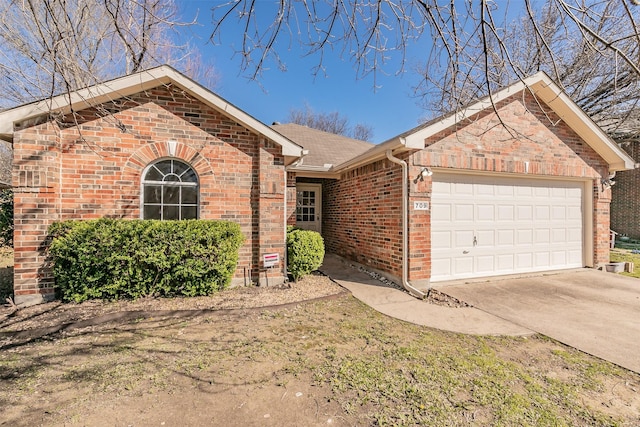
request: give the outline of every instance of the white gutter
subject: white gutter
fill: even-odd
[[[408,166],[406,162],[393,156],[391,148],[386,151],[386,157],[394,163],[401,165],[402,169],[402,240],[402,286],[412,295],[423,300],[426,296],[426,294],[412,286],[408,281],[408,258],[409,254],[408,247]]]

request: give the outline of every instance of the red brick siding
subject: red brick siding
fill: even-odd
[[[401,167],[387,160],[382,160],[347,172],[338,180],[326,180],[323,187],[324,211],[323,234],[328,251],[338,254],[374,268],[388,272],[396,276],[402,276],[402,218],[401,214],[402,198]]]
[[[409,165],[409,280],[418,281],[431,278],[431,242],[430,211],[413,211],[414,201],[430,201],[432,178],[416,179],[424,166],[483,172],[507,173],[525,175],[525,162],[529,162],[528,175],[584,178],[592,181],[594,192],[594,264],[608,262],[609,191],[602,191],[599,178],[607,172],[607,163],[563,122],[550,111],[544,111],[530,95],[519,93],[499,104],[500,119],[491,109],[429,138],[426,149],[405,156]],[[346,173],[338,181],[328,180],[324,181],[325,219],[322,227],[328,250],[400,277],[401,271],[402,220],[401,215],[401,168],[385,159]],[[499,125],[501,120],[509,125],[509,131]]]
[[[113,113],[105,118],[96,108],[80,112],[77,127],[71,120],[68,126],[51,136],[55,161],[50,163],[60,167],[56,183],[50,190],[55,207],[49,217],[33,218],[43,228],[46,221],[105,217],[140,218],[140,186],[143,169],[153,161],[171,156],[166,141],[177,140],[175,157],[189,163],[198,174],[200,185],[200,219],[222,219],[238,222],[247,240],[241,250],[236,278],[242,278],[245,268],[252,268],[255,278],[261,265],[261,251],[284,253],[284,161],[279,146],[264,140],[249,130],[177,89],[170,86],[150,90],[101,107]],[[54,125],[43,124],[16,132],[13,151],[16,158],[14,174],[21,177],[29,167],[37,171],[47,170],[49,162],[31,155],[47,142],[40,134]],[[46,234],[41,232],[32,238],[39,242],[37,250],[17,252],[16,263],[22,263],[24,258],[42,257]],[[49,275],[36,282],[28,285],[43,292],[51,292],[52,282]],[[29,200],[19,197],[15,203],[20,211]],[[18,233],[17,248],[25,244]],[[17,297],[23,291],[19,283],[16,288]],[[30,202],[40,206],[41,200],[36,198]]]
[[[50,224],[57,219],[58,201],[59,154],[57,149],[59,129],[55,124],[47,123],[24,131],[16,135],[14,142],[13,174],[14,200],[14,286],[16,302],[20,302],[19,295],[35,300],[53,298],[53,290],[49,284],[53,281],[51,270],[47,267],[48,261],[43,248],[46,244],[47,231]]]
[[[296,202],[297,198],[296,183],[296,174],[289,172],[287,175],[287,191],[286,195],[287,199],[287,210],[286,217],[288,226],[296,226]]]
[[[614,179],[616,183],[612,188],[611,219],[611,228],[618,233],[623,234],[636,239],[640,239],[640,169],[637,169],[628,171],[618,172]],[[620,144],[623,148],[636,162],[640,162],[640,141],[631,141],[633,142]]]
[[[500,117],[490,110],[446,130],[428,139],[426,149],[412,155],[412,165],[492,172],[525,174],[525,162],[529,162],[528,175],[584,178],[592,180],[594,191],[594,265],[609,261],[608,240],[610,191],[601,191],[600,178],[608,174],[608,164],[553,112],[545,110],[527,93],[519,93],[497,105]],[[508,124],[509,130],[500,125],[500,120]]]

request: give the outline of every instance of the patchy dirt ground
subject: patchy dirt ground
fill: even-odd
[[[0,309],[0,324],[3,331],[23,331],[25,336],[30,334],[26,331],[40,331],[51,334],[57,328],[77,328],[110,321],[144,317],[156,315],[161,312],[165,315],[172,311],[174,315],[203,314],[209,311],[255,308],[273,306],[281,306],[302,301],[307,301],[348,292],[326,277],[316,272],[299,281],[279,286],[265,287],[238,287],[206,297],[176,298],[145,298],[110,302],[91,300],[78,304],[56,301],[19,309],[6,305]],[[186,311],[192,313],[180,313]]]
[[[211,425],[275,426],[366,425],[617,425],[640,426],[640,376],[542,337],[519,338],[477,337],[437,331],[385,317],[354,299],[349,293],[326,277],[318,274],[288,286],[261,288],[238,288],[201,298],[146,299],[113,302],[91,301],[80,304],[49,303],[17,310],[9,305],[0,309],[0,426],[188,426]],[[453,307],[465,304],[443,294],[433,293],[427,302]]]
[[[437,331],[385,317],[358,302],[328,278],[318,275],[293,284],[291,288],[238,288],[205,298],[173,299],[145,299],[132,302],[65,304],[55,302],[20,310],[2,309],[0,320],[0,426],[163,426],[236,425],[256,426],[385,425],[640,425],[640,377],[543,337],[520,338],[474,337]]]

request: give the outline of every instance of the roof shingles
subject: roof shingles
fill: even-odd
[[[290,140],[303,147],[305,150],[309,150],[309,154],[304,157],[304,165],[313,166],[324,166],[325,164],[338,165],[355,157],[367,151],[375,145],[365,141],[358,140],[292,123],[287,124],[275,124],[270,126],[276,131]]]

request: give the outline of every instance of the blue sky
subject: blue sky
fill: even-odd
[[[186,0],[179,2],[183,20],[192,20],[197,14],[200,25],[191,29],[194,34],[191,43],[199,48],[206,62],[214,65],[217,75],[217,86],[211,89],[227,100],[266,124],[276,121],[285,122],[291,109],[302,109],[306,104],[317,112],[338,111],[349,118],[351,125],[362,123],[374,128],[372,142],[380,143],[418,125],[426,113],[419,105],[419,100],[413,97],[413,89],[418,81],[418,76],[410,70],[402,75],[394,75],[398,63],[388,63],[388,75],[377,74],[376,81],[378,87],[374,90],[373,75],[358,80],[354,64],[340,58],[339,54],[325,56],[326,77],[321,74],[314,76],[313,69],[318,63],[318,57],[301,57],[302,51],[294,49],[279,49],[278,53],[286,64],[287,71],[280,71],[273,63],[271,68],[263,73],[258,82],[249,80],[247,75],[240,72],[241,60],[234,56],[233,45],[238,43],[242,30],[228,25],[219,44],[215,45],[207,41],[212,28],[210,8],[213,2],[207,1]],[[414,46],[412,52],[419,53],[408,58],[410,64],[418,65],[420,53],[428,54],[428,46]]]

